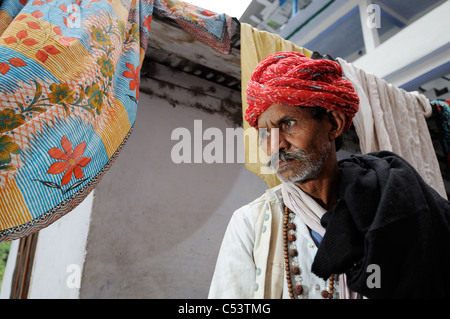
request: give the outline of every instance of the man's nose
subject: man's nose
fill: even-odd
[[[280,134],[280,132],[278,128],[273,128],[272,127],[270,137],[271,135],[270,142],[270,154],[272,155],[284,150],[288,149],[288,144],[283,134]]]
[[[276,154],[278,152],[279,138],[279,129],[277,128],[271,128],[270,133],[270,145],[269,147],[270,151],[270,155]]]

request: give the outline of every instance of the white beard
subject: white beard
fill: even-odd
[[[301,160],[302,164],[295,167],[293,167],[289,164],[281,168],[275,169],[277,177],[283,182],[296,183],[302,183],[308,180],[318,178],[322,170],[323,166],[329,155],[330,151],[330,144],[325,144],[320,151],[318,159],[312,158],[311,154],[306,153],[306,151],[302,150],[296,150],[298,154],[290,155],[295,157],[299,160]],[[291,170],[293,171],[293,175],[286,177],[282,177],[282,172],[286,171]],[[282,154],[279,160],[282,160]],[[290,152],[287,153],[291,154]]]

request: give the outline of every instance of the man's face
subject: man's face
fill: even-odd
[[[258,120],[261,147],[271,158],[270,165],[276,172],[279,179],[286,182],[301,183],[309,180],[318,178],[322,172],[323,165],[327,160],[331,150],[331,143],[328,133],[331,126],[330,122],[326,120],[326,114],[322,120],[314,119],[312,110],[308,108],[301,108],[297,106],[273,104],[266,111],[259,115]]]

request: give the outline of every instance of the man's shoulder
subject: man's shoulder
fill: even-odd
[[[239,210],[247,210],[251,209],[251,210],[260,208],[261,207],[272,202],[277,202],[281,200],[281,185],[277,185],[277,186],[267,189],[262,195],[245,205],[238,209]]]
[[[360,154],[353,154],[338,161],[338,165],[341,172],[353,173],[355,169],[367,171],[370,170],[375,170],[379,172],[387,172],[391,169],[395,169],[396,173],[405,174],[411,174],[418,175],[417,170],[406,160],[402,156],[390,151],[383,150]]]
[[[350,162],[355,162],[376,161],[387,160],[392,158],[399,159],[405,161],[401,156],[393,152],[385,150],[379,150],[381,151],[377,151],[365,153],[354,153],[344,157],[340,160],[339,159],[338,164],[342,164]]]
[[[247,205],[256,205],[267,202],[267,201],[279,199],[279,197],[281,193],[281,185],[277,185],[277,186],[267,189],[262,195],[251,202]]]
[[[251,225],[250,228],[259,229],[263,226],[261,222],[269,211],[276,216],[280,215],[276,213],[281,211],[281,207],[280,203],[282,203],[281,184],[272,188],[267,189],[262,195],[245,205],[235,210],[232,216],[231,220],[231,224],[235,226],[245,224]]]

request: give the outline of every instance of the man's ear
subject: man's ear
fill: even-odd
[[[339,111],[333,110],[331,110],[327,112],[329,120],[331,124],[331,128],[329,134],[330,141],[335,139],[344,133],[344,131],[346,124],[346,117],[344,113]]]

